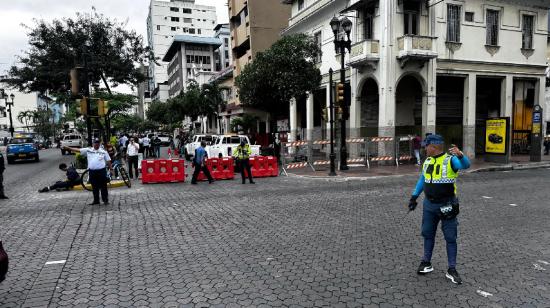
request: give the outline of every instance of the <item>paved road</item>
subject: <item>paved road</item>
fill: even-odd
[[[42,162],[10,167],[6,176],[10,201],[0,203],[0,235],[13,259],[8,279],[0,287],[0,307],[75,306],[89,307],[106,306],[120,307],[235,306],[302,306],[468,307],[550,307],[550,203],[548,196],[549,169],[464,175],[460,181],[461,209],[459,243],[459,270],[465,283],[457,287],[444,278],[446,263],[444,243],[439,233],[433,262],[436,271],[420,278],[415,272],[422,251],[419,209],[405,218],[404,207],[416,179],[409,177],[338,183],[294,178],[257,179],[258,185],[242,185],[237,181],[192,186],[188,184],[152,185],[111,190],[111,206],[85,206],[92,199],[89,192],[36,193],[37,189],[53,179],[61,155],[44,152]]]

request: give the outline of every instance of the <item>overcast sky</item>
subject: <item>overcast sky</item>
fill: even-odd
[[[1,4],[0,9],[0,75],[4,75],[7,69],[17,61],[15,56],[22,53],[27,47],[26,29],[21,26],[22,23],[32,25],[32,18],[50,20],[65,17],[75,17],[75,12],[90,11],[92,6],[96,8],[98,12],[121,21],[128,21],[128,28],[134,29],[144,37],[146,43],[146,21],[150,0],[0,0]],[[228,22],[226,0],[196,0],[197,4],[213,5],[217,7],[218,23]]]

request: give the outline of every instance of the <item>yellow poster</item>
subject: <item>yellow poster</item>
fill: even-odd
[[[506,154],[506,143],[507,121],[504,117],[499,119],[490,119],[486,120],[486,138],[485,149],[486,153],[502,154]]]

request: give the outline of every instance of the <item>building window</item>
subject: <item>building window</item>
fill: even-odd
[[[404,35],[418,35],[418,28],[419,20],[420,6],[419,2],[407,1],[409,2],[404,2]]]
[[[522,18],[522,24],[523,22],[522,31],[522,48],[525,49],[532,49],[533,47],[533,34],[534,16],[530,15],[523,15]]]
[[[364,24],[363,32],[364,30],[364,38],[365,40],[369,39],[373,39],[373,30],[374,22],[373,24],[374,14],[374,7],[370,7],[365,10],[363,22]]]
[[[170,7],[170,11],[173,12],[179,12],[179,8],[175,7]]]
[[[465,21],[470,22],[474,22],[474,12],[465,12]]]
[[[174,22],[179,22],[179,17],[171,17],[171,21]]]
[[[227,50],[225,50],[225,58],[228,59],[229,57],[229,51]]]
[[[171,31],[176,31],[176,27],[171,27]]]
[[[304,0],[298,0],[298,10],[302,10],[304,7]]]
[[[183,18],[183,22],[186,23],[192,23],[192,18]]]
[[[195,34],[195,29],[193,28],[189,28],[189,33],[191,34]]]
[[[187,14],[191,14],[192,12],[192,10],[191,9],[183,8],[182,11],[182,13]]]
[[[319,50],[319,52],[316,57],[314,61],[316,63],[321,63],[322,59],[322,55],[320,51],[322,47],[322,33],[321,31],[314,33],[314,41]]]
[[[228,38],[224,38],[224,45],[225,47],[229,47],[229,39]]]
[[[157,30],[160,31],[161,27],[160,25],[157,25]]]
[[[455,42],[460,43],[460,25],[461,7],[458,5],[449,4],[447,7],[447,42]]]
[[[201,29],[197,29],[197,34],[201,34]]]
[[[486,44],[489,45],[494,46],[498,46],[499,24],[499,11],[493,10],[487,10],[486,31],[487,31],[486,36]]]

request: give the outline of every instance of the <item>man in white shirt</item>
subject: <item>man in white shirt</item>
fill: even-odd
[[[94,201],[89,205],[96,205],[100,204],[99,199],[100,191],[101,193],[101,198],[105,205],[109,205],[107,185],[108,181],[106,166],[112,171],[111,159],[107,151],[101,148],[99,139],[94,139],[92,148],[84,148],[80,149],[76,148],[65,147],[65,150],[71,150],[69,151],[79,152],[87,157],[87,161],[90,181],[92,186]]]
[[[136,139],[138,138],[130,138],[130,141],[128,145],[127,152],[127,159],[128,163],[129,175],[130,179],[133,178],[133,172],[135,169],[135,179],[137,180],[139,176],[138,165],[139,144]]]
[[[151,142],[150,138],[146,135],[142,138],[142,142],[144,149],[143,154],[144,152],[144,157],[147,158],[149,156],[150,152],[150,146]]]

